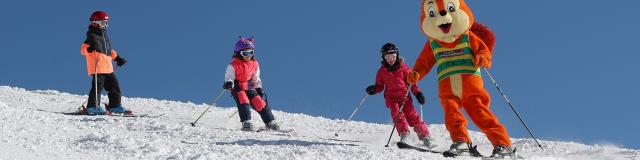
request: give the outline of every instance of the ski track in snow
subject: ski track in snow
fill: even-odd
[[[131,98],[123,97],[123,105],[138,114],[166,114],[158,118],[94,116],[71,116],[51,112],[70,112],[76,110],[88,97],[51,90],[28,91],[21,88],[0,85],[0,159],[233,159],[414,159],[450,159],[437,154],[398,149],[393,143],[399,139],[395,134],[389,147],[384,147],[392,126],[388,124],[379,124],[356,121],[349,122],[286,112],[274,111],[275,117],[283,128],[294,129],[294,133],[264,132],[248,132],[240,131],[240,123],[237,116],[226,118],[235,111],[235,107],[212,107],[194,127],[189,124],[209,106],[205,104],[198,104],[143,98]],[[571,142],[541,141],[546,150],[541,150],[532,139],[522,138],[512,138],[514,146],[518,148],[518,153],[528,159],[631,159],[640,160],[640,151],[613,146],[587,145]],[[446,150],[450,144],[446,128],[441,124],[433,124],[428,126],[438,146],[435,150]],[[492,146],[481,132],[469,131],[482,154],[487,155],[491,153]],[[252,111],[253,123],[258,127],[263,125],[257,113]],[[411,141],[414,146],[420,143],[412,131]],[[457,159],[479,159],[468,157],[460,157]],[[341,136],[334,137],[335,132]]]

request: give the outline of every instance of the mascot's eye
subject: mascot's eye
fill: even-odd
[[[457,9],[456,8],[454,4],[450,2],[450,3],[447,4],[447,8],[449,12],[453,12]]]
[[[435,8],[433,7],[429,7],[428,11],[429,17],[435,17]]]

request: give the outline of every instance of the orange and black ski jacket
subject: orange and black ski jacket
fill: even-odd
[[[109,38],[104,30],[98,29],[90,26],[87,32],[87,38],[82,45],[80,50],[81,54],[86,57],[88,75],[99,74],[108,74],[113,73],[113,67],[112,63],[118,55],[116,51],[112,49],[111,44]]]

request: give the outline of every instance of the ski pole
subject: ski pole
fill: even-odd
[[[77,110],[77,112],[86,112],[86,106],[85,105],[88,101],[88,99],[85,99],[85,100]]]
[[[210,108],[216,105],[217,102],[221,97],[224,93],[226,89],[223,89],[219,94],[214,100],[211,105],[211,107],[207,107],[207,108],[195,121],[191,123],[192,126],[196,126],[195,125],[198,121],[209,109]]]
[[[97,53],[93,53],[96,54],[95,57],[96,60],[94,70],[94,78],[93,76],[94,84],[94,90],[95,98],[94,96],[95,103],[95,107],[100,107],[99,103],[98,94],[98,75],[97,77],[98,71],[98,66],[100,58],[98,57],[101,56]],[[108,48],[107,46],[107,42],[105,36],[106,29],[103,29],[102,35],[104,43],[104,48],[103,52],[106,54]]]
[[[348,119],[345,123],[345,125],[342,125],[340,129],[337,131],[341,131],[344,127],[346,124],[346,123],[350,122],[352,118],[355,114],[357,111],[362,105],[369,95],[370,94],[365,94],[365,96],[357,105],[354,110],[351,114]],[[338,133],[335,133],[336,138],[338,135],[339,137]]]
[[[423,106],[424,105],[420,104],[420,116],[422,121],[424,122],[423,111]]]
[[[237,108],[233,113],[228,116],[227,119],[231,118],[232,117],[238,113],[238,112]]]
[[[96,57],[94,77],[94,83],[95,103],[95,107],[100,107],[99,102],[98,95],[99,97],[98,88],[98,79],[97,73],[98,75],[98,66],[100,58],[98,57],[100,56],[99,54],[94,57]],[[104,49],[105,55],[106,53],[108,48],[107,46],[107,42],[105,36],[106,29],[103,29],[102,35],[103,37],[104,45]],[[98,53],[93,53],[96,54]]]
[[[96,65],[94,75],[94,89],[95,107],[101,107],[99,106],[98,95],[98,88],[97,69],[98,63],[97,61],[99,60],[96,60]],[[96,59],[98,59],[97,56]]]
[[[405,107],[406,102],[409,97],[410,92],[411,88],[411,85],[409,85],[408,88],[407,93],[403,99],[403,101],[400,107],[400,109],[394,121],[392,122],[394,123],[390,136],[389,136],[387,144],[386,143],[385,147],[389,147],[390,139],[391,139],[394,132],[396,128],[397,121],[399,120],[399,117],[402,112],[404,107]]]
[[[487,69],[483,67],[484,68],[482,68],[489,77],[491,82],[494,84],[497,89],[501,94],[520,121],[527,130],[528,132],[542,150],[544,150],[544,149],[527,125],[515,109],[513,105],[506,95],[501,89],[498,85],[494,78],[492,76]]]
[[[263,97],[265,101],[267,107],[268,106],[269,106],[268,98],[267,93],[263,90],[264,97]]]

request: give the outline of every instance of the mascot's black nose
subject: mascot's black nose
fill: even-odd
[[[439,13],[442,17],[443,16],[447,15],[447,12],[443,10],[439,11]]]

